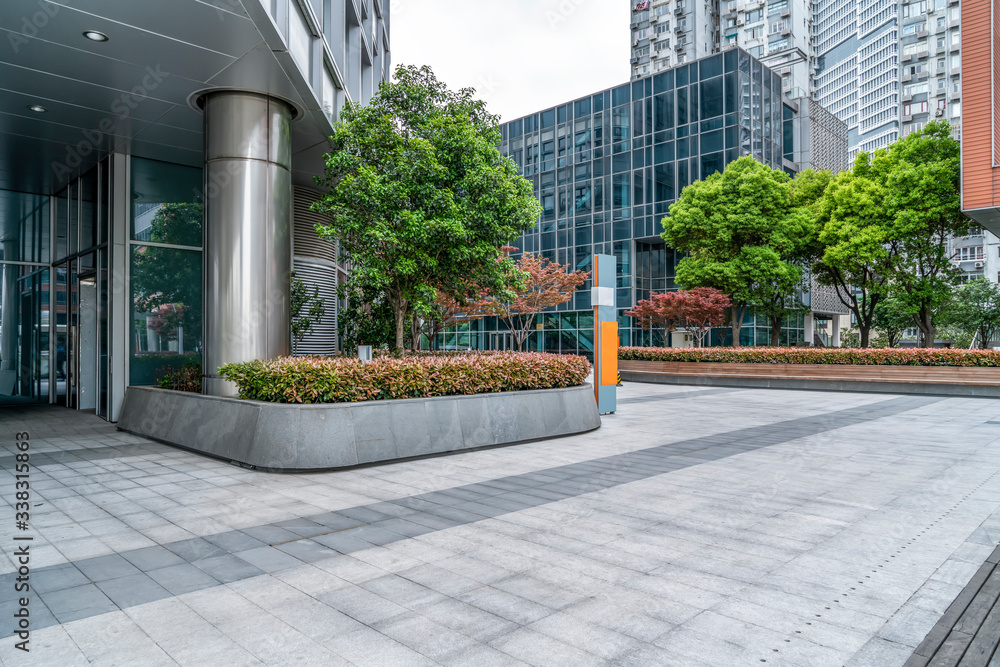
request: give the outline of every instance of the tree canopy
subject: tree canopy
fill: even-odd
[[[808,205],[796,204],[793,199],[788,175],[746,156],[729,163],[723,172],[714,174],[685,188],[662,222],[664,231],[661,235],[667,245],[689,254],[677,265],[676,282],[685,287],[714,287],[732,298],[731,316],[733,345],[738,346],[742,320],[748,308],[755,306],[780,310],[803,283],[802,258],[810,247],[815,233],[814,216]]]
[[[971,224],[961,211],[960,198],[960,144],[951,135],[951,125],[945,121],[936,121],[890,145],[887,150],[876,152],[873,162],[874,169],[885,174],[885,205],[890,215],[889,238],[896,240],[900,248],[893,277],[900,290],[900,298],[911,310],[925,346],[933,346],[936,332],[935,315],[949,301],[959,273],[948,255],[946,242],[949,236],[960,236],[968,233]]]
[[[626,311],[626,315],[636,318],[637,323],[645,330],[650,330],[656,327],[664,328],[664,347],[670,347],[670,332],[680,327],[688,329],[694,336],[698,347],[703,347],[707,336],[713,328],[725,324],[725,310],[731,306],[731,299],[716,288],[700,287],[688,290],[652,293],[649,299],[639,300],[631,310]]]
[[[481,289],[494,293],[506,291],[513,274],[513,263],[501,249],[533,225],[542,212],[529,182],[520,176],[513,161],[499,153],[500,134],[497,117],[488,113],[483,102],[475,99],[473,89],[449,90],[428,67],[399,66],[393,82],[383,84],[368,105],[347,104],[333,132],[331,152],[327,155],[325,175],[317,181],[329,191],[313,208],[330,216],[318,229],[321,235],[338,241],[351,259],[351,280],[380,290],[394,315],[395,347],[403,348],[407,316],[412,316],[416,303],[440,289],[460,300],[474,297]]]
[[[836,287],[839,298],[853,312],[860,331],[861,347],[867,347],[880,302],[892,291],[900,302],[893,307],[910,313],[925,345],[932,345],[936,332],[935,316],[949,300],[958,274],[947,254],[947,237],[967,233],[969,224],[959,210],[959,146],[948,123],[940,120],[872,154],[860,153],[851,169],[836,176],[827,186],[818,209],[819,242],[814,269],[819,283]]]
[[[497,317],[504,321],[510,329],[520,352],[532,329],[537,314],[549,308],[568,302],[576,291],[590,277],[590,272],[581,270],[567,271],[571,266],[551,262],[548,258],[527,252],[518,259],[517,268],[519,276],[509,293],[489,297],[477,304],[476,308],[479,312]]]
[[[991,342],[1000,338],[1000,286],[988,280],[973,280],[957,289],[943,319],[949,324],[973,335],[975,344],[986,349]]]
[[[889,290],[894,265],[900,252],[900,242],[890,234],[891,214],[886,206],[887,185],[882,170],[873,169],[871,156],[861,152],[852,169],[837,175],[828,185],[818,208],[819,245],[813,270],[818,283],[835,288],[839,299],[853,313],[859,329],[861,347],[868,347],[876,309]]]

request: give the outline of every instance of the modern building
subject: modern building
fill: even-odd
[[[740,156],[751,155],[774,168],[794,172],[801,166],[792,160],[811,125],[795,121],[805,108],[797,102],[783,97],[781,77],[740,48],[700,59],[503,124],[501,150],[515,161],[532,184],[544,210],[535,228],[514,244],[519,249],[588,271],[593,254],[602,253],[617,257],[619,325],[622,345],[663,344],[652,334],[634,326],[624,312],[653,291],[677,289],[672,276],[681,254],[665,246],[660,236],[662,219],[684,186],[720,170]],[[541,316],[529,343],[530,349],[592,354],[593,314],[589,281],[575,295],[573,301]],[[806,306],[814,303],[811,311],[791,318],[783,333],[787,343],[814,341],[814,328],[829,323],[830,335],[835,336],[846,311],[825,289],[815,288],[804,294]],[[445,335],[444,346],[507,349],[512,346],[511,335],[496,318],[484,318]],[[770,331],[762,317],[755,322],[751,316],[742,332],[742,344],[770,342]],[[846,128],[831,122],[829,137],[817,132],[814,141],[838,142],[840,154],[846,152]],[[825,147],[830,154],[838,153],[836,147]]]
[[[738,46],[748,51],[781,76],[784,93],[793,98],[810,97],[848,125],[850,154],[880,148],[936,119],[949,119],[961,131],[961,45],[959,0],[880,0],[863,4],[850,0],[722,0],[715,2],[688,0],[654,0],[632,4],[632,73],[634,79],[676,64]]]
[[[233,390],[213,373],[220,364],[289,353],[289,277],[291,269],[331,297],[339,270],[334,245],[316,239],[313,177],[322,173],[331,127],[345,101],[366,101],[390,73],[388,0],[174,0],[158,3],[111,0],[85,0],[68,5],[28,0],[7,0],[0,7],[5,48],[0,49],[0,332],[0,403],[51,402],[91,411],[115,422],[127,386],[153,383],[162,370],[189,360],[204,361],[206,390],[221,396]],[[334,311],[304,346],[328,346],[335,331]]]

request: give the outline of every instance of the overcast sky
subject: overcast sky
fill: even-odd
[[[492,111],[506,121],[629,81],[630,72],[629,20],[631,7],[626,0],[467,0],[391,0],[391,40],[393,65],[430,65],[440,79],[453,88],[474,87]]]

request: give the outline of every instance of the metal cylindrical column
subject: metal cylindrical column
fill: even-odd
[[[290,354],[291,209],[292,205],[290,123],[293,111],[287,103],[261,94],[238,91],[222,91],[208,94],[204,101],[206,158],[205,178],[206,220],[204,243],[204,392],[222,397],[236,395],[236,386],[219,378],[217,370],[223,364],[275,357]]]

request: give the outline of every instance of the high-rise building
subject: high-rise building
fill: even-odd
[[[317,240],[309,204],[317,195],[312,177],[322,174],[334,122],[345,101],[366,101],[390,74],[389,0],[171,0],[167,3],[99,0],[71,3],[5,0],[0,7],[5,46],[0,52],[3,111],[0,126],[0,403],[52,402],[94,412],[115,422],[127,386],[153,384],[165,370],[187,362],[202,362],[206,391],[221,396],[233,390],[215,374],[220,364],[290,353],[290,271],[331,297],[339,269],[333,244]],[[335,335],[334,309],[328,298],[328,316],[307,348]]]
[[[959,0],[755,0],[721,0],[721,6],[710,0],[655,0],[632,4],[632,73],[635,78],[682,61],[739,45],[781,76],[785,93],[794,98],[808,96],[848,125],[850,154],[880,148],[936,119],[946,119],[961,130],[961,53],[960,15]]]
[[[920,0],[913,2],[882,0],[859,4],[851,0],[820,0],[814,4],[815,66],[813,97],[848,124],[852,154],[862,150],[871,151],[885,146],[936,119],[948,119],[960,131],[961,115],[961,45],[959,4],[957,0]]]
[[[718,0],[645,0],[632,3],[631,33],[632,53],[632,79],[638,78],[718,52],[719,37]]]

